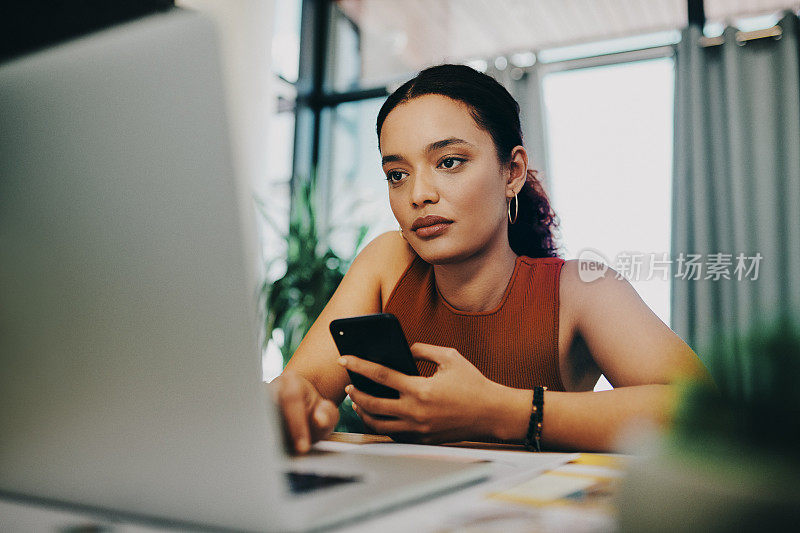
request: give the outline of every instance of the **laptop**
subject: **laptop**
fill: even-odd
[[[18,500],[56,504],[181,527],[242,530],[306,530],[330,526],[479,481],[489,475],[488,464],[455,463],[418,458],[319,453],[296,459],[284,452],[280,420],[267,385],[262,383],[255,297],[258,277],[252,204],[248,187],[236,180],[231,157],[214,25],[197,13],[175,9],[117,26],[0,64],[0,436],[0,496]]]

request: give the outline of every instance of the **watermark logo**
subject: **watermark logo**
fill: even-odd
[[[596,280],[604,276],[609,267],[607,259],[598,251],[590,248],[582,249],[578,256],[578,270],[580,279],[584,282],[588,283]]]
[[[760,266],[764,256],[758,252],[752,255],[741,253],[715,253],[701,254],[680,252],[674,260],[666,253],[621,252],[617,254],[613,261],[609,261],[596,249],[587,248],[580,251],[577,258],[580,279],[587,283],[603,277],[608,269],[613,267],[616,279],[626,279],[630,281],[648,281],[654,279],[666,280],[672,278],[683,280],[708,280],[712,281],[729,280],[743,280],[756,281],[759,276]]]

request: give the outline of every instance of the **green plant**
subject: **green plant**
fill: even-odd
[[[733,364],[719,365],[716,377],[718,390],[705,383],[685,383],[676,415],[673,436],[676,448],[706,451],[716,446],[734,450],[776,454],[796,462],[795,451],[800,443],[800,328],[796,319],[788,315],[781,315],[771,321],[763,320],[747,331],[721,336],[704,352],[709,360],[717,361],[728,360]]]
[[[265,279],[261,286],[259,295],[260,309],[264,324],[264,349],[271,338],[277,342],[285,365],[296,349],[337,288],[368,231],[368,226],[363,225],[358,228],[353,257],[344,259],[335,253],[319,233],[317,221],[316,179],[298,180],[288,232],[284,236],[287,245],[286,272],[282,277],[274,281]],[[363,430],[363,425],[350,407],[350,402],[345,402],[340,409],[340,424],[337,430],[348,431]],[[258,211],[276,231],[281,232],[262,201],[257,200]],[[267,264],[267,273],[277,258]],[[283,335],[274,335],[278,329]]]

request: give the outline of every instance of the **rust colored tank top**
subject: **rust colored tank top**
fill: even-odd
[[[394,314],[398,319],[410,345],[418,342],[454,348],[481,371],[488,379],[510,387],[528,389],[538,386],[546,386],[551,390],[564,391],[558,361],[559,277],[564,260],[560,258],[533,258],[518,255],[513,273],[498,307],[486,312],[466,312],[455,309],[441,295],[435,283],[433,266],[416,256],[394,287],[383,312]],[[416,361],[420,375],[431,376],[437,365],[428,361]]]

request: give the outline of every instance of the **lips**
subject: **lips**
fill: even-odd
[[[418,218],[414,221],[411,227],[412,231],[417,231],[418,229],[439,224],[448,224],[453,222],[453,221],[440,216],[434,215],[427,215],[427,216]]]

